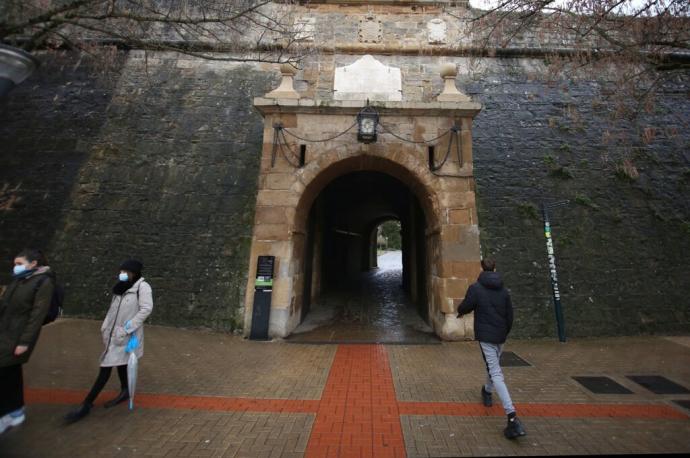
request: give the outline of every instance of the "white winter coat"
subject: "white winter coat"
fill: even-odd
[[[111,302],[110,307],[102,325],[101,330],[105,350],[101,356],[100,367],[111,367],[127,364],[129,356],[125,351],[131,333],[135,333],[139,341],[139,345],[135,352],[138,358],[143,357],[144,340],[143,323],[153,310],[152,290],[149,284],[142,277],[122,295],[114,295]],[[126,332],[125,323],[130,320],[130,326]]]

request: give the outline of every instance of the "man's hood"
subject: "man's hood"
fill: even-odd
[[[478,280],[480,284],[487,288],[492,289],[501,289],[503,286],[503,281],[500,274],[496,272],[492,272],[484,271],[479,276]]]

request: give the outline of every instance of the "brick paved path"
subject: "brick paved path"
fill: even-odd
[[[383,346],[367,345],[339,346],[321,401],[307,450],[307,457],[329,457],[372,456],[379,457],[404,456],[404,444],[395,392],[386,352]]]
[[[626,379],[625,374],[660,374],[690,388],[690,338],[639,338],[582,340],[562,345],[547,341],[511,342],[509,348],[532,363],[531,367],[505,368],[507,380],[530,435],[515,442],[501,437],[505,420],[499,407],[487,409],[479,404],[478,389],[483,378],[481,358],[474,342],[426,346],[329,345],[320,346],[249,342],[227,335],[152,327],[147,330],[147,353],[142,360],[137,408],[131,413],[124,406],[111,409],[95,408],[89,417],[66,428],[60,420],[68,408],[80,400],[95,376],[98,351],[98,322],[66,320],[47,327],[31,363],[26,366],[28,417],[26,424],[0,437],[0,456],[232,456],[236,457],[351,456],[442,456],[646,453],[690,452],[690,413],[670,402],[675,399],[690,399],[690,395],[656,395]],[[572,375],[605,374],[633,391],[630,395],[594,395],[571,379]],[[114,394],[115,380],[110,381],[111,390],[100,397],[97,403]]]

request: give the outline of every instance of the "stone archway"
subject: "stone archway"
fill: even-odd
[[[274,255],[276,262],[269,332],[272,336],[287,337],[304,317],[303,309],[307,266],[305,259],[314,256],[308,254],[309,215],[320,192],[335,179],[349,173],[368,171],[386,174],[403,183],[418,202],[424,216],[425,229],[422,242],[419,238],[411,243],[423,243],[425,262],[424,296],[427,300],[428,321],[440,337],[455,340],[473,337],[472,322],[466,318],[459,320],[455,318],[455,309],[479,271],[479,242],[471,156],[471,124],[480,107],[473,103],[431,103],[377,102],[376,107],[385,126],[402,138],[410,138],[410,143],[383,132],[375,144],[357,143],[353,121],[364,103],[347,101],[335,101],[319,105],[309,100],[282,100],[257,98],[254,103],[265,118],[264,139],[245,308],[245,330],[250,330],[254,278],[257,256]],[[458,126],[462,157],[451,156],[441,170],[434,173],[429,168],[429,145],[421,141],[450,131],[453,126]],[[283,152],[275,147],[276,124],[290,132]],[[445,151],[453,135],[447,134],[434,144],[437,151]],[[296,151],[303,152],[304,165],[296,164]],[[318,279],[312,280],[311,294],[318,294]]]
[[[427,233],[426,228],[435,228],[439,226],[435,208],[439,208],[434,190],[419,182],[414,173],[390,159],[365,155],[357,155],[332,163],[319,176],[330,178],[331,181],[315,180],[307,186],[298,205],[296,215],[296,234],[293,240],[293,255],[301,269],[295,271],[296,305],[302,305],[301,316],[305,316],[310,304],[329,292],[340,291],[340,300],[344,291],[350,291],[346,296],[349,302],[357,298],[367,317],[382,316],[377,312],[384,304],[369,303],[361,294],[364,283],[380,291],[381,285],[371,285],[371,276],[362,274],[370,271],[371,231],[384,220],[396,219],[401,222],[403,246],[399,286],[404,290],[405,299],[399,298],[402,312],[408,309],[403,303],[414,306],[425,321],[429,315],[428,288],[431,272],[439,270],[435,260],[426,256],[429,244],[434,243],[439,231],[432,230]],[[387,337],[371,328],[365,334]],[[335,334],[347,337],[339,328]],[[346,328],[352,331],[360,326]],[[391,310],[390,303],[385,306]]]

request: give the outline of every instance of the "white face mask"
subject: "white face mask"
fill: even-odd
[[[123,282],[127,282],[129,279],[128,274],[121,272],[118,277],[119,281]]]

